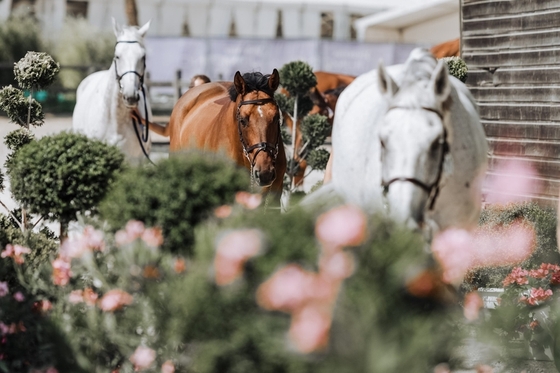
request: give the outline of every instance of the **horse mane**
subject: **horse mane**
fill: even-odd
[[[324,94],[325,95],[333,95],[337,97],[339,97],[343,90],[349,86],[347,85],[343,85],[336,88],[330,89],[325,91]]]
[[[247,92],[246,93],[254,91],[261,91],[267,94],[272,97],[274,96],[274,91],[271,90],[268,84],[270,74],[263,75],[262,73],[258,72],[251,72],[245,73],[242,76],[247,88]],[[230,99],[234,102],[237,100],[238,92],[237,93],[234,83],[229,87],[228,92]]]
[[[407,60],[403,79],[395,98],[399,106],[412,107],[432,106],[424,100],[427,98],[422,94],[402,94],[400,93],[413,91],[424,88],[426,83],[430,81],[433,72],[436,67],[438,62],[434,56],[427,49],[421,48],[417,48],[411,52],[409,59]],[[450,109],[452,102],[451,94],[442,104],[441,110],[445,113]]]

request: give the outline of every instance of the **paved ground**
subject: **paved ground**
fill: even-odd
[[[488,353],[488,348],[478,343],[474,339],[465,341],[464,345],[458,347],[457,354],[463,357],[464,361],[464,370],[455,370],[454,373],[476,373],[476,365],[487,363],[494,360],[491,365],[494,369],[493,373],[554,373],[556,370],[552,362],[540,361],[528,361],[517,368],[513,369],[506,369],[504,363],[491,358]],[[44,126],[32,130],[38,138],[48,135],[71,129],[71,116],[47,116],[45,120]],[[166,157],[168,150],[168,139],[152,133],[152,137],[154,144],[151,158]],[[6,117],[0,117],[0,138],[3,143],[3,139],[7,133],[18,128],[18,126],[9,122]],[[323,172],[315,172],[309,176],[303,190],[307,191],[320,180],[322,180]],[[11,208],[16,206],[7,192],[0,193],[0,200]],[[3,144],[0,148],[0,165],[4,172],[3,165],[8,152]],[[159,116],[154,118],[155,122],[166,123],[167,117]],[[59,227],[55,224],[48,224],[48,226],[56,232]],[[5,185],[7,190],[9,190],[9,185]],[[9,184],[7,180],[5,184]],[[0,206],[0,211],[3,210]]]

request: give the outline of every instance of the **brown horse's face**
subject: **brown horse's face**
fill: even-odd
[[[241,136],[242,145],[246,151],[248,159],[251,164],[252,176],[260,186],[270,186],[276,178],[276,162],[280,139],[280,111],[272,96],[262,91],[254,91],[246,92],[247,88],[239,72],[235,77],[234,83],[239,94],[237,102],[238,107],[237,118]],[[269,92],[274,92],[279,85],[279,73],[275,69],[268,79]]]

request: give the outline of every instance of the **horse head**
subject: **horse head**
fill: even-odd
[[[237,106],[236,117],[241,145],[245,156],[249,162],[251,168],[252,176],[261,186],[270,186],[276,178],[276,163],[280,138],[280,128],[281,112],[274,99],[274,94],[279,84],[279,72],[275,69],[271,75],[264,75],[260,73],[248,73],[241,75],[239,71],[235,74],[233,87],[235,91],[233,96],[230,92],[230,97],[235,101]]]
[[[125,105],[129,107],[136,107],[140,98],[140,92],[143,88],[143,82],[145,71],[145,63],[146,53],[144,45],[144,37],[150,26],[150,21],[141,27],[132,26],[132,27],[125,26],[121,27],[113,17],[113,28],[117,39],[115,47],[114,59],[113,63],[115,71],[115,76],[120,88]]]
[[[381,63],[378,69],[378,84],[380,92],[387,100],[388,108],[379,125],[379,137],[381,153],[381,182],[391,215],[397,220],[412,228],[420,227],[423,223],[425,211],[432,209],[439,192],[445,158],[449,155],[448,128],[451,85],[444,61],[437,62],[431,55],[413,61],[408,67],[400,87],[395,82]]]

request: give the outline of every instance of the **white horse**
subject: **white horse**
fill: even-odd
[[[89,137],[102,140],[121,149],[129,161],[138,162],[150,153],[151,143],[148,129],[138,124],[133,124],[132,114],[138,111],[144,119],[151,117],[151,109],[145,93],[143,82],[145,71],[145,55],[144,36],[149,28],[150,22],[139,28],[135,27],[119,26],[113,18],[113,25],[116,38],[115,53],[111,67],[107,70],[96,72],[86,77],[79,85],[76,96],[76,103],[73,114],[73,130],[84,134]]]
[[[348,202],[359,206],[370,213],[388,210],[392,217],[412,228],[426,228],[431,234],[449,227],[471,228],[477,223],[481,206],[481,183],[486,170],[488,147],[484,131],[480,123],[477,106],[465,85],[448,74],[445,63],[434,58],[426,49],[414,49],[405,64],[385,68],[381,63],[379,68],[357,78],[341,95],[337,104],[332,137],[332,181],[310,195],[305,203],[313,203],[337,196]]]

